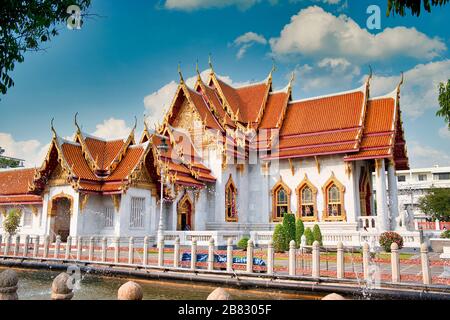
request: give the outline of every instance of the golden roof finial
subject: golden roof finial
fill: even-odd
[[[180,83],[184,83],[183,75],[182,75],[180,63],[179,61],[178,66],[178,71],[180,78]]]
[[[77,111],[74,117],[74,122],[77,129],[77,131],[78,133],[82,131],[81,130],[78,124],[77,119],[78,113]]]
[[[214,71],[212,61],[212,57],[210,52],[209,54],[208,63],[209,65],[211,74],[215,72]]]
[[[51,121],[51,131],[53,132],[53,136],[56,137],[57,135],[56,131],[54,127],[54,118],[52,118]]]
[[[371,65],[369,65],[369,73],[367,81],[368,82],[372,79],[373,73],[373,71]]]
[[[201,80],[201,75],[199,70],[198,59],[197,58],[196,64],[196,68],[197,78],[200,82]]]
[[[275,60],[272,56],[272,68],[269,75],[270,75],[270,79],[271,78],[273,74],[277,69],[275,61]]]
[[[291,76],[289,82],[289,87],[291,87],[295,80],[295,71],[292,71]]]

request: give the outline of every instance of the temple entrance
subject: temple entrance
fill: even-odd
[[[72,205],[72,200],[67,197],[58,197],[52,199],[51,204],[51,208],[50,213],[51,217],[50,222],[50,236],[53,242],[56,240],[56,236],[60,236],[62,242],[66,242],[68,237],[70,233],[71,209]]]
[[[363,167],[362,169],[361,176],[359,184],[360,200],[361,217],[362,216],[371,216],[372,214],[372,195],[371,184],[368,172]]]
[[[187,194],[186,193],[178,203],[177,210],[177,230],[184,231],[188,231],[193,229],[192,220],[193,206],[192,202]]]

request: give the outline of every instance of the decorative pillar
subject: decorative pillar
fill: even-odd
[[[197,253],[196,255],[197,249],[197,242],[196,238],[193,238],[191,242],[191,270],[195,270],[196,269]]]
[[[47,234],[44,238],[44,252],[43,256],[44,258],[48,258],[49,248],[49,242],[50,238]]]
[[[178,235],[175,240],[174,251],[174,258],[173,265],[176,269],[177,268],[179,267],[180,255],[180,239]]]
[[[268,275],[272,275],[273,274],[274,266],[274,252],[273,241],[271,238],[268,243],[267,254],[267,273]]]
[[[81,261],[82,255],[82,238],[81,236],[77,238],[77,260],[80,261]]]
[[[160,267],[164,266],[164,251],[165,245],[164,236],[163,236],[159,239],[158,248],[158,266]]]
[[[344,271],[345,273],[344,247],[342,241],[339,241],[337,245],[337,279],[343,279],[345,274]]]
[[[396,244],[395,242],[391,244],[391,259],[392,279],[392,283],[396,283],[400,282],[400,263],[397,242]]]
[[[421,260],[422,270],[423,280],[423,284],[428,285],[432,284],[431,283],[431,277],[429,261],[427,244],[423,243],[422,242],[421,249]]]
[[[214,239],[212,236],[209,241],[208,252],[208,261],[207,266],[208,270],[214,270]]]
[[[291,240],[289,244],[289,259],[288,264],[289,275],[292,276],[296,274],[296,245],[295,240]]]
[[[39,241],[40,237],[38,236],[36,236],[35,242],[33,250],[33,257],[37,258],[39,254],[39,244],[40,246]]]
[[[435,222],[435,229],[436,231],[440,231],[440,224],[438,219],[436,219]]]
[[[71,251],[71,247],[72,237],[70,236],[68,236],[66,242],[65,258],[66,260],[70,259]]]
[[[318,241],[314,241],[313,245],[312,246],[312,277],[315,278],[319,278],[320,276],[320,244]]]
[[[26,235],[24,239],[24,243],[23,256],[26,257],[28,256],[29,247],[29,243],[30,237],[29,235]],[[0,241],[1,243],[1,238]]]
[[[368,281],[369,279],[369,258],[370,250],[369,245],[366,241],[363,245],[363,276],[365,281]]]
[[[93,261],[94,255],[94,238],[92,235],[89,240],[89,246],[88,257],[88,261]]]
[[[18,256],[19,255],[20,245],[20,235],[16,235],[15,239],[14,252],[13,251],[14,256]]]
[[[143,250],[143,264],[144,266],[148,265],[148,251],[149,237],[147,236],[144,237]]]
[[[395,224],[395,218],[399,216],[398,199],[398,195],[397,178],[395,172],[395,166],[393,160],[390,160],[388,164],[388,187],[390,207],[390,212],[391,224]],[[395,225],[394,225],[390,227],[392,228],[390,229],[395,229]],[[405,227],[407,226],[403,226],[401,227]]]
[[[119,263],[120,251],[120,238],[118,237],[117,236],[114,240],[115,249],[114,254],[114,263]]]
[[[376,167],[375,171],[376,189],[376,199],[378,227],[378,231],[387,231],[389,228],[389,221],[387,203],[386,186],[386,182],[385,163],[384,159],[376,159],[375,161]]]
[[[129,242],[128,259],[128,264],[133,264],[134,258],[134,238],[132,237],[129,238]]]
[[[58,259],[59,255],[61,241],[61,237],[59,234],[56,238],[54,253],[54,258],[57,259]]]
[[[101,260],[102,262],[106,262],[107,252],[107,239],[108,238],[104,237],[102,239],[102,249]]]
[[[226,262],[227,260],[226,268],[227,272],[233,272],[233,267],[232,269],[233,263],[233,242],[231,238],[228,238],[227,243],[227,255]]]
[[[253,251],[254,247],[253,240],[249,239],[247,245],[247,261],[246,270],[248,273],[252,273],[253,271]]]

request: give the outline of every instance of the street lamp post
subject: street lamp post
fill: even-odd
[[[161,167],[160,175],[161,183],[161,190],[160,207],[160,211],[158,228],[157,235],[157,244],[158,248],[160,243],[163,238],[164,223],[163,218],[163,212],[164,190],[163,191],[164,184],[164,168],[162,164]],[[165,137],[161,137],[161,142],[159,146],[157,147],[160,151],[161,154],[167,151],[168,150],[168,146],[166,142],[166,138]]]

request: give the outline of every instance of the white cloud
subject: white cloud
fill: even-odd
[[[402,109],[409,117],[417,117],[421,115],[428,109],[438,109],[438,88],[439,82],[446,82],[450,74],[450,59],[441,61],[432,62],[425,64],[419,64],[404,73],[404,83],[401,89],[401,105]],[[380,76],[374,75],[371,84],[371,95],[373,96],[386,94],[394,90],[400,79],[400,75],[390,76]]]
[[[245,10],[262,1],[260,0],[166,0],[164,6],[167,9],[171,9],[187,11],[191,11],[201,9],[217,8],[221,8],[231,6],[235,6],[241,10]],[[275,3],[276,1],[271,0],[270,3]]]
[[[429,146],[425,146],[416,141],[409,141],[408,144],[408,156],[411,163],[411,167],[430,167],[434,165],[445,166],[450,165],[450,154],[447,152],[449,151],[439,150]]]
[[[280,56],[286,56],[299,54],[316,58],[325,57],[341,57],[361,61],[386,58],[394,56],[405,56],[423,59],[430,59],[439,55],[446,50],[446,45],[439,38],[431,38],[413,28],[400,27],[388,28],[377,34],[371,34],[366,29],[362,29],[354,20],[345,15],[335,16],[317,6],[311,6],[302,10],[298,14],[291,17],[290,23],[284,26],[279,37],[269,39],[273,54]]]
[[[445,126],[440,128],[438,132],[440,137],[444,138],[445,139],[450,139],[450,129],[447,125]]]
[[[30,140],[16,141],[10,133],[4,133],[0,132],[0,145],[5,151],[5,156],[17,158],[25,160],[25,165],[31,167],[36,166],[40,166],[46,154],[47,150],[46,146],[43,147],[39,141],[34,139]]]
[[[247,50],[256,43],[264,45],[268,44],[267,43],[267,41],[263,35],[260,35],[254,32],[248,32],[236,38],[233,43],[236,47],[240,47],[237,54],[237,58],[240,59],[244,56]]]
[[[144,104],[146,111],[146,122],[149,127],[153,128],[155,124],[160,124],[166,111],[167,111],[171,104],[179,84],[174,81],[171,81],[156,91],[144,97]],[[234,82],[229,76],[225,76],[217,75],[221,80],[228,84],[238,86],[247,84],[250,82]],[[192,87],[196,84],[197,77],[196,75],[184,80],[188,87]],[[209,79],[210,69],[206,69],[200,74],[203,81],[206,83]]]
[[[96,125],[96,131],[93,132],[92,135],[106,140],[122,139],[126,138],[130,134],[131,128],[127,126],[125,121],[121,119],[110,118],[110,119],[105,120],[101,123]]]

